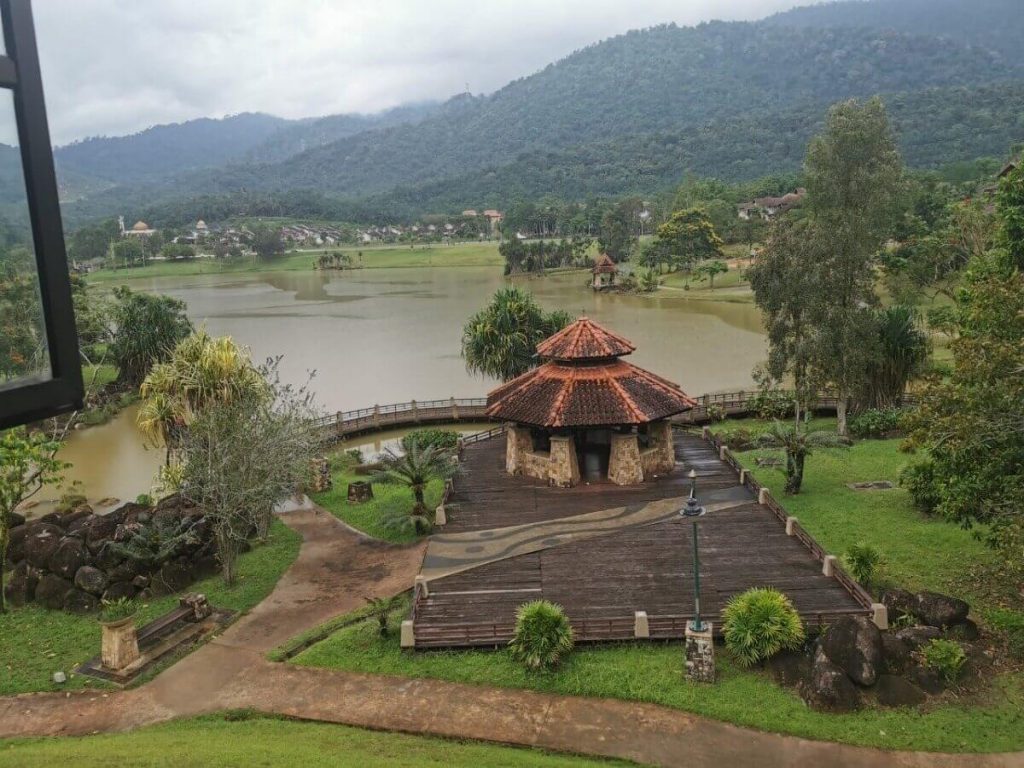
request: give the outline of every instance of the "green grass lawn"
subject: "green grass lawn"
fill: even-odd
[[[367,481],[369,476],[356,474],[353,470],[353,463],[341,452],[330,456],[333,484],[332,490],[326,492],[311,494],[313,500],[349,525],[373,537],[396,543],[408,543],[418,538],[411,533],[398,532],[384,526],[384,521],[391,515],[410,511],[414,503],[411,491],[406,486],[373,483],[374,499],[365,503],[350,503],[347,499],[348,483],[358,481]],[[428,486],[425,494],[427,506],[432,510],[440,503],[445,485],[439,480],[434,480]]]
[[[557,768],[623,765],[627,763],[595,760],[528,749],[392,733],[384,733],[337,725],[286,720],[239,712],[171,722],[126,733],[82,737],[0,741],[0,767],[45,768],[58,764],[70,764],[80,768],[107,768],[113,764],[150,768],[235,768],[239,766],[293,766],[301,768],[359,768],[384,765],[399,768],[479,768]]]
[[[933,702],[925,712],[871,708],[852,714],[827,714],[810,710],[794,692],[777,686],[766,672],[738,668],[724,648],[718,648],[719,681],[712,687],[686,682],[682,672],[682,647],[678,644],[633,644],[579,647],[559,670],[545,674],[526,673],[503,651],[443,651],[408,653],[399,648],[397,627],[402,615],[395,615],[392,636],[381,640],[369,620],[344,628],[295,657],[295,663],[373,673],[423,677],[563,693],[654,702],[751,727],[808,737],[889,748],[955,751],[998,751],[1024,748],[1024,673],[1011,671],[996,678],[988,689],[966,700],[952,696]],[[991,562],[990,553],[968,533],[945,522],[927,519],[912,509],[904,489],[852,492],[845,483],[863,480],[897,480],[900,469],[910,458],[898,450],[899,440],[861,441],[848,451],[820,451],[807,460],[804,492],[794,498],[782,495],[783,476],[774,469],[754,468],[754,473],[828,550],[840,555],[850,543],[867,542],[878,548],[886,559],[883,576],[889,581],[912,589],[931,588],[966,596],[983,618],[996,609],[971,582],[973,564]],[[767,427],[765,422],[745,420],[716,425],[717,430]],[[812,426],[834,427],[834,419],[822,419]],[[739,456],[753,468],[754,452]]]
[[[442,245],[409,247],[405,246],[378,246],[368,247],[344,246],[313,250],[290,251],[277,258],[263,261],[248,257],[230,260],[198,259],[186,261],[154,262],[142,267],[126,269],[102,269],[88,274],[88,281],[92,283],[115,282],[142,278],[259,272],[298,271],[312,271],[317,257],[321,252],[341,251],[352,256],[355,268],[381,268],[499,266],[504,263],[498,251],[498,241],[479,243],[458,243],[448,246]]]
[[[100,627],[95,616],[76,616],[31,605],[0,614],[0,695],[58,689],[51,681],[53,671],[64,670],[70,678],[62,688],[78,688],[104,685],[93,679],[71,674],[78,664],[100,652]],[[214,606],[243,612],[249,610],[269,594],[280,577],[297,556],[302,537],[275,519],[269,542],[240,557],[236,583],[228,588],[218,576],[193,584],[188,591],[203,592]],[[152,600],[140,607],[138,619],[139,626],[176,606],[178,597],[169,596]]]

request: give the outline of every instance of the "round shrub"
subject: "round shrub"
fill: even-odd
[[[948,684],[953,684],[959,676],[966,661],[966,655],[961,645],[954,641],[946,639],[933,639],[921,649],[920,656],[923,663],[930,669],[937,673]]]
[[[806,636],[801,619],[787,596],[771,587],[765,588],[753,588],[731,599],[722,613],[725,644],[743,665],[748,666],[764,661],[783,650],[800,648]]]
[[[940,501],[938,486],[938,479],[935,474],[935,467],[933,461],[929,459],[926,459],[906,466],[900,476],[900,485],[908,490],[914,507],[926,514],[934,513]]]
[[[574,642],[572,629],[562,607],[546,600],[538,600],[521,605],[517,611],[515,634],[509,645],[513,658],[531,669],[549,668],[557,665],[563,656],[572,650]]]
[[[878,550],[869,544],[859,543],[849,546],[843,556],[843,562],[846,568],[856,581],[863,585],[869,585],[874,581],[878,568],[882,562],[882,557]]]
[[[883,438],[899,432],[901,425],[903,414],[899,408],[886,408],[884,409],[868,409],[852,417],[849,422],[849,431],[854,437],[863,438]]]

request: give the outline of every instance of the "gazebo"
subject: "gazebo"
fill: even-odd
[[[613,260],[606,254],[602,254],[596,261],[592,270],[593,278],[592,286],[594,290],[601,290],[613,286],[618,269]]]
[[[575,486],[583,478],[589,481],[607,480],[618,485],[637,484],[673,469],[675,462],[672,432],[668,417],[692,408],[695,403],[678,385],[620,359],[636,350],[631,342],[583,316],[537,346],[537,356],[545,362],[488,393],[486,415],[507,422],[506,469],[510,474],[530,476],[563,487]]]

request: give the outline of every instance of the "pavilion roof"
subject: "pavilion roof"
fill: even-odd
[[[587,317],[582,316],[538,345],[536,351],[539,357],[551,360],[591,360],[612,358],[630,354],[635,350],[635,346],[627,339],[606,329]]]
[[[618,269],[615,263],[608,254],[603,254],[597,259],[591,273],[615,273]]]
[[[537,354],[548,361],[489,392],[486,413],[491,418],[550,428],[583,426],[638,425],[665,418],[692,408],[696,403],[676,384],[618,358],[635,350],[632,343],[582,316],[576,321],[538,345]]]

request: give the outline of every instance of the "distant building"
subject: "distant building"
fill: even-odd
[[[478,215],[476,209],[468,209],[461,212],[461,216],[469,218],[473,218]]]
[[[491,231],[496,232],[503,218],[503,214],[497,210],[491,209],[483,211],[482,215],[488,219]]]
[[[121,237],[149,237],[156,233],[157,229],[151,228],[146,222],[139,220],[129,229],[125,229],[124,216],[119,216],[118,220]]]
[[[593,277],[592,288],[595,290],[604,290],[614,285],[615,280],[618,268],[612,259],[606,254],[602,254],[597,260],[592,270]]]
[[[756,198],[752,201],[742,203],[737,206],[737,214],[739,218],[746,220],[758,214],[763,220],[769,220],[780,214],[801,206],[807,190],[801,187],[780,197],[769,196]]]

